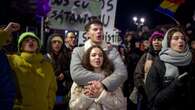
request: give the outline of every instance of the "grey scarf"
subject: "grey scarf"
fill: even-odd
[[[161,51],[159,55],[161,60],[165,62],[166,71],[165,76],[176,77],[177,77],[179,72],[177,66],[185,66],[189,64],[190,64],[192,57],[192,55],[190,51],[189,52],[189,48],[183,53],[179,53],[169,48],[168,49]]]
[[[189,64],[190,64],[190,63],[192,59],[192,55],[186,42],[186,47],[184,52],[183,53],[179,53],[175,51],[168,47],[167,36],[171,29],[169,30],[168,30],[162,42],[162,49],[159,54],[160,59],[165,62],[166,71],[165,74],[166,77],[174,77],[174,78],[178,76],[179,75],[178,66],[185,66]]]

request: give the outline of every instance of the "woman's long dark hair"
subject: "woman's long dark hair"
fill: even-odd
[[[87,70],[94,71],[94,67],[92,67],[92,65],[90,63],[90,54],[92,50],[92,49],[97,48],[101,50],[103,54],[103,63],[101,67],[102,70],[106,72],[106,76],[109,76],[114,71],[114,67],[113,63],[109,60],[106,54],[103,49],[99,46],[95,45],[95,46],[90,47],[85,53],[81,62],[83,67],[87,69]]]

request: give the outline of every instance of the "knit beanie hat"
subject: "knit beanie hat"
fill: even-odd
[[[149,39],[150,44],[152,44],[152,41],[157,38],[162,38],[163,40],[164,34],[158,31],[154,31]]]
[[[37,42],[40,49],[40,39],[32,32],[25,32],[23,33],[19,36],[17,48],[18,48],[18,52],[20,52],[21,45],[25,38],[31,37],[37,40]]]

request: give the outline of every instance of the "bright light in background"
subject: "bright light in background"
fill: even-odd
[[[79,35],[78,34],[78,32],[74,32],[75,36]]]
[[[134,23],[135,22],[136,22],[138,18],[135,16],[133,18]]]
[[[66,30],[64,31],[65,35],[67,34],[68,30]]]
[[[145,18],[141,17],[143,18],[140,18],[140,22],[143,23],[145,22]]]
[[[134,23],[137,27],[138,28],[140,28],[143,24],[144,26],[144,24],[146,20],[144,17],[139,17],[135,16],[131,19],[133,19]]]

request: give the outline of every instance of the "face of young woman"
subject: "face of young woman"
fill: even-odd
[[[94,48],[91,50],[90,57],[90,63],[93,68],[94,66],[94,69],[101,69],[101,67],[103,63],[103,55],[102,51],[98,48]]]
[[[52,40],[51,42],[52,50],[57,53],[59,52],[62,47],[62,43],[63,45],[62,41],[56,40]],[[59,39],[61,39],[60,36]],[[53,39],[55,38],[54,36]],[[58,37],[57,35],[56,37]]]
[[[181,32],[176,32],[172,35],[170,43],[170,48],[171,48],[176,51],[180,53],[183,52],[184,52],[186,46],[185,37]]]
[[[155,51],[156,50],[158,51],[161,50],[162,46],[162,40],[164,39],[160,38],[154,38],[152,41],[152,45]]]
[[[36,39],[31,37],[28,37],[27,39],[26,37],[22,43],[21,50],[25,52],[28,52],[33,53],[37,51],[38,47],[38,43]]]

